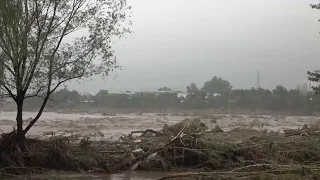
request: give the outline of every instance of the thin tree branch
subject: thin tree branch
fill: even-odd
[[[24,92],[26,92],[33,78],[33,76],[39,61],[40,61],[40,57],[46,42],[47,42],[47,38],[49,34],[49,32],[53,24],[54,19],[56,15],[57,5],[58,7],[58,2],[55,1],[55,4],[52,17],[49,23],[49,25],[41,44],[40,50],[39,51],[39,47],[41,39],[43,27],[45,26],[49,11],[51,0],[50,3],[47,7],[47,8],[43,24],[41,26],[39,20],[41,18],[41,14],[38,13],[37,15],[38,15],[36,19],[37,21],[38,30],[37,37],[36,50],[35,52],[36,56],[33,64],[31,67],[30,71],[27,72],[26,79],[27,79],[24,84],[23,86]],[[36,5],[38,8],[38,5],[36,1]]]
[[[3,80],[0,80],[0,84],[6,91],[11,97],[12,98],[13,98],[15,102],[17,100],[16,97],[10,89],[10,88],[7,87],[2,81]]]
[[[37,91],[35,91],[37,92],[31,95],[27,95],[23,98],[25,99],[38,96],[41,91],[42,90],[46,87],[48,86],[46,85],[39,87]]]

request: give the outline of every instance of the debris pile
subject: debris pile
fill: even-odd
[[[27,140],[27,152],[20,152],[15,143],[15,132],[2,135],[0,141],[0,171],[8,173],[24,173],[29,167],[41,169],[54,169],[70,171],[103,172],[111,172],[131,170],[164,171],[192,171],[193,173],[176,174],[163,179],[179,177],[214,177],[218,179],[223,177],[231,179],[249,179],[258,176],[269,177],[292,174],[310,177],[320,171],[318,167],[320,160],[320,140],[319,128],[315,126],[305,126],[300,129],[288,131],[284,133],[252,131],[253,135],[249,137],[241,137],[241,142],[234,142],[222,137],[239,136],[241,129],[225,132],[217,125],[212,131],[208,131],[208,127],[199,119],[187,119],[171,126],[165,125],[163,129],[159,131],[152,130],[140,131],[143,136],[133,137],[134,132],[116,142],[108,141],[90,141],[89,137],[77,142],[69,142],[69,139],[61,137],[53,137],[43,141],[31,139]],[[153,136],[146,136],[149,132]]]
[[[284,130],[285,135],[288,136],[302,135],[303,136],[320,136],[320,128],[318,124],[314,124],[309,126],[305,124],[301,129],[288,129]]]
[[[186,119],[184,120],[171,126],[165,125],[162,130],[163,133],[167,135],[175,135],[181,131],[185,126],[186,128],[184,134],[196,134],[203,133],[210,129],[205,125],[207,124],[203,123],[200,119]]]

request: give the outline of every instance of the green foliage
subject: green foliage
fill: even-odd
[[[96,95],[81,95],[75,91],[70,91],[67,89],[62,89],[52,94],[52,99],[59,102],[49,102],[50,107],[62,108],[63,107],[76,107],[79,103],[88,104],[91,106],[115,108],[153,109],[157,109],[164,113],[167,109],[177,111],[184,109],[202,109],[207,108],[235,110],[243,112],[253,112],[257,111],[264,112],[274,112],[285,113],[293,115],[308,115],[320,113],[320,95],[310,92],[306,94],[301,92],[297,89],[287,89],[283,86],[279,85],[272,90],[259,88],[243,89],[231,89],[227,92],[217,93],[208,93],[202,90],[206,88],[198,89],[195,83],[191,83],[187,88],[188,92],[186,96],[180,96],[179,93],[171,91],[160,91],[152,93],[135,93],[127,92],[115,94],[110,93],[106,90],[100,90]],[[28,108],[35,107],[39,104],[40,98],[33,98],[27,101]],[[213,78],[213,80],[217,80],[221,82],[228,82],[219,78]],[[232,87],[229,83],[225,83],[227,89]],[[159,90],[167,90],[171,88],[163,87]]]
[[[102,104],[108,100],[108,94],[109,94],[107,90],[100,90],[95,96],[95,98],[94,98],[97,103],[101,103]]]
[[[167,87],[161,87],[163,88],[159,88],[158,91],[172,91],[172,89]]]
[[[316,4],[311,4],[311,6],[310,4],[311,8],[316,9],[320,9],[320,3]]]
[[[232,88],[232,87],[229,82],[225,80],[220,77],[219,78],[215,76],[211,80],[204,83],[204,85],[201,90],[207,93],[222,93],[229,92]]]
[[[190,93],[196,93],[200,92],[200,91],[195,83],[191,83],[191,85],[186,87],[187,92]]]
[[[307,72],[309,81],[315,82],[319,82],[320,80],[320,70],[317,70],[312,72],[310,71]],[[319,94],[320,92],[320,87],[312,87],[315,92],[315,93]]]
[[[55,93],[54,94],[51,98],[55,100],[55,101],[59,101],[74,102],[79,102],[80,97],[80,93],[79,95],[78,91],[74,90],[70,91],[66,88],[62,89],[61,89]]]
[[[282,86],[277,86],[275,89],[271,90],[259,88],[260,89],[236,89],[232,90],[228,93],[213,94],[200,91],[196,93],[190,93],[184,97],[179,97],[178,93],[168,92],[143,93],[135,94],[111,94],[106,90],[100,90],[96,95],[81,95],[75,91],[70,91],[66,89],[61,89],[52,95],[53,102],[49,102],[50,107],[62,108],[63,107],[75,107],[80,103],[86,104],[90,103],[90,106],[118,108],[133,108],[137,109],[148,108],[158,109],[163,112],[167,109],[173,109],[177,110],[184,109],[201,109],[206,108],[240,110],[252,112],[257,111],[282,112],[295,115],[310,115],[316,113],[320,113],[320,95],[311,93],[306,94],[302,94],[299,90],[295,89],[288,90]],[[26,101],[28,108],[36,107],[42,99],[40,98],[31,98]]]

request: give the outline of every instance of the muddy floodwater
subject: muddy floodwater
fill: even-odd
[[[141,115],[135,114],[125,114],[114,116],[108,116],[100,114],[63,114],[51,112],[45,112],[27,135],[31,137],[43,138],[54,135],[57,136],[72,136],[76,135],[80,137],[87,136],[103,139],[109,139],[111,138],[117,140],[121,135],[129,133],[135,130],[141,130],[149,128],[156,129],[161,129],[166,124],[174,124],[186,118],[182,116],[159,116],[155,114],[145,114]],[[2,132],[7,132],[11,131],[15,125],[15,112],[2,112],[0,115],[0,127]],[[24,120],[24,126],[26,126],[31,119],[37,115],[33,112],[24,112],[23,118]]]
[[[121,114],[114,116],[107,116],[100,114],[63,114],[51,112],[44,112],[39,120],[30,131],[27,136],[41,138],[49,137],[53,135],[58,136],[78,136],[76,137],[90,136],[98,139],[111,139],[118,140],[121,135],[129,133],[132,131],[149,129],[160,130],[165,124],[172,125],[186,118],[195,118],[197,117],[185,116],[172,116],[170,115],[146,113],[141,115],[137,114]],[[225,131],[228,131],[237,127],[254,128],[261,130],[266,130],[280,132],[286,129],[299,128],[306,124],[310,124],[320,122],[320,117],[304,116],[275,116],[267,115],[261,116],[253,115],[222,115],[214,114],[210,116],[216,116],[217,118],[214,122],[208,121],[204,118],[205,123],[209,126],[213,127],[217,125]],[[15,125],[15,112],[1,112],[0,117],[0,130],[3,132],[7,132],[11,131]],[[31,119],[37,115],[33,112],[24,112],[25,127]],[[203,119],[203,117],[198,118]]]

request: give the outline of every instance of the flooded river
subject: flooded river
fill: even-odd
[[[100,114],[87,114],[83,113],[73,114],[66,114],[51,112],[44,112],[41,117],[28,133],[28,136],[35,138],[45,138],[49,135],[55,134],[57,136],[67,136],[76,135],[80,137],[89,136],[100,136],[105,139],[110,138],[117,140],[121,135],[130,133],[132,131],[147,129],[151,128],[154,129],[161,129],[166,124],[174,124],[186,118],[182,116],[161,116],[154,114],[145,114],[141,115],[135,114],[123,114],[115,116],[108,116]],[[5,132],[11,131],[15,125],[15,112],[2,112],[0,115],[0,131]],[[24,126],[26,126],[31,119],[36,116],[36,112],[23,112]]]
[[[195,118],[188,116],[178,116],[164,115],[152,113],[145,113],[141,115],[137,114],[121,114],[114,116],[105,116],[101,114],[70,114],[66,114],[51,112],[44,112],[41,117],[28,133],[28,136],[35,138],[45,138],[54,134],[57,136],[71,136],[76,135],[79,137],[93,136],[98,139],[109,139],[111,138],[117,140],[121,135],[130,133],[132,131],[151,129],[158,130],[162,129],[165,124],[171,125],[177,123],[186,118]],[[305,124],[320,123],[319,117],[305,116],[276,116],[266,115],[262,116],[238,115],[221,115],[215,114],[216,119],[215,124],[206,124],[213,127],[217,125],[225,131],[228,131],[237,127],[245,127],[250,128],[255,127],[260,129],[276,131],[280,132],[284,129],[300,128]],[[0,131],[5,132],[11,131],[15,125],[15,112],[1,112],[0,117]],[[29,120],[37,115],[35,112],[24,112],[23,117],[25,121],[24,126],[28,125]]]

